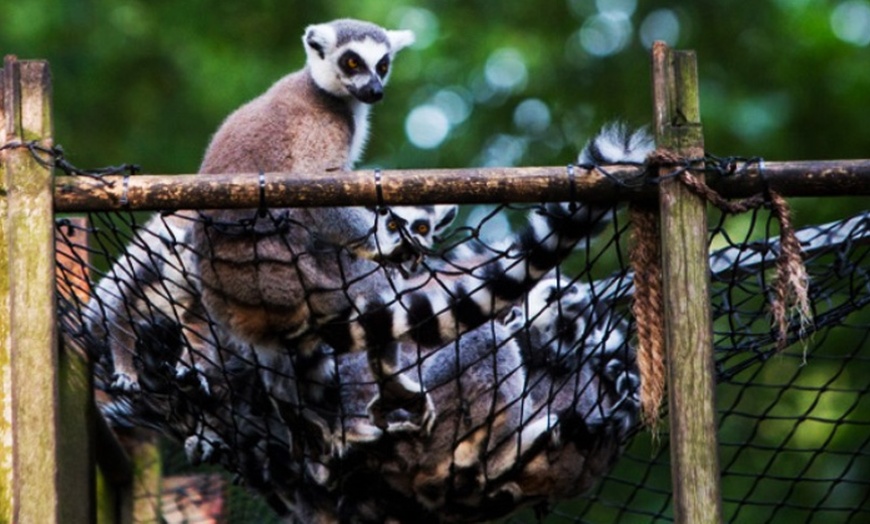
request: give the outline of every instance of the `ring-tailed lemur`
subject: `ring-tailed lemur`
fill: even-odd
[[[491,478],[503,477],[508,478],[513,477],[497,474],[510,470],[513,464],[510,459],[515,456],[526,454],[530,448],[524,446],[515,448],[519,450],[526,450],[518,455],[510,452],[511,448],[509,444],[502,443],[500,448],[497,441],[488,439],[500,432],[509,436],[513,427],[517,425],[517,419],[508,416],[514,409],[508,397],[515,392],[515,388],[509,387],[514,379],[507,379],[504,386],[498,390],[504,394],[501,403],[506,407],[503,413],[507,416],[504,420],[498,419],[505,424],[486,425],[486,432],[478,432],[476,437],[473,431],[467,435],[466,450],[462,453],[460,462],[466,465],[469,472],[474,472],[477,465],[484,469],[476,471],[488,471],[487,475]],[[244,421],[238,420],[232,422],[233,428],[221,427],[220,416],[212,420],[206,419],[204,425],[201,421],[195,430],[186,430],[194,432],[186,442],[187,446],[192,454],[208,452],[210,447],[217,447],[229,442],[224,435],[232,435],[234,426]],[[432,421],[432,439],[428,440],[430,448],[430,464],[435,465],[451,464],[456,460],[453,447],[446,449],[447,455],[434,453],[438,448],[437,442],[447,443],[446,433],[441,432],[443,421],[455,416],[450,403],[458,395],[446,395],[442,397],[438,395],[432,395],[437,402],[436,406],[440,409],[444,409],[445,412],[441,418],[434,417]],[[347,355],[339,358],[344,359],[352,359],[356,363],[356,372],[373,373],[368,381],[369,386],[361,388],[358,395],[354,397],[356,409],[349,408],[351,413],[362,412],[364,417],[368,416],[371,409],[371,403],[368,403],[368,396],[377,394],[378,387],[372,385],[381,382],[377,375],[377,368],[365,365],[361,355]],[[423,507],[430,507],[437,506],[443,494],[440,483],[445,480],[449,480],[450,475],[439,475],[440,467],[435,467],[429,474],[421,476],[419,480],[419,487],[426,493],[422,497],[426,502]],[[471,264],[469,260],[464,260],[461,256],[449,262],[451,268],[461,268],[462,263],[469,264],[468,272],[480,271],[480,275],[473,275],[474,281],[482,281],[485,290],[487,285],[487,279],[492,277],[494,273],[488,273],[492,267],[510,267],[507,263],[502,262],[498,255],[493,255],[492,259],[487,260],[478,266]],[[523,468],[524,474],[521,490],[531,491],[536,482],[540,482],[542,474],[545,479],[549,479],[540,467],[542,459],[534,453],[528,461],[528,465]],[[506,493],[515,498],[517,491],[516,483],[512,481],[501,484],[493,483],[501,487],[489,490],[483,495],[491,504],[482,505],[480,511],[492,511],[502,495],[494,498],[490,495],[501,493]],[[441,350],[453,352],[458,349],[463,352],[458,356],[452,355],[452,357],[464,361],[463,355],[471,358],[480,353],[480,347],[489,347],[483,343],[475,350],[475,335],[467,339],[463,338],[455,348],[451,343]],[[523,433],[524,437],[514,444],[521,446],[523,441],[527,444],[539,441],[539,437],[533,437],[528,431],[534,430],[536,435],[543,435],[553,422],[548,418],[542,418],[539,422],[531,425]],[[421,276],[410,280],[409,293],[419,293],[428,294],[445,280],[428,281],[423,285],[417,283]],[[380,432],[380,428],[374,428],[363,419],[357,418],[355,423],[368,429],[357,430],[349,428],[351,434],[355,431],[357,435],[365,435],[365,431]],[[427,390],[432,387],[436,380],[431,377],[439,377],[439,368],[435,368],[427,374],[428,380],[424,379],[420,390]],[[452,289],[459,289],[455,282],[468,282],[467,274],[460,271],[458,277],[454,277],[453,280],[446,280],[448,286]],[[416,421],[414,414],[407,414],[406,418],[402,419],[402,414],[400,410],[389,415],[398,419],[400,425],[409,420]],[[405,358],[408,353],[417,354],[416,344],[409,344],[399,353],[398,358]],[[470,482],[469,486],[477,486],[473,491],[482,489],[479,480],[473,480],[477,478],[473,475],[465,479]],[[548,253],[547,247],[536,249],[533,245],[526,254],[533,253],[540,255]],[[486,340],[485,334],[489,332],[490,325],[479,328],[476,332],[482,340]],[[522,246],[523,238],[534,240],[536,234],[534,229],[530,229],[518,242]],[[473,464],[474,453],[482,453],[490,459],[482,458],[480,464]],[[466,384],[466,390],[471,390],[475,388],[474,378],[466,378],[471,382]],[[258,430],[247,425],[246,433],[257,435]],[[450,378],[446,367],[441,367],[440,371],[441,375]],[[533,367],[535,366],[528,365],[529,375],[540,372]],[[261,451],[252,456],[254,464],[262,455]],[[577,454],[583,454],[585,449],[576,444]],[[305,473],[293,469],[289,475],[300,475]],[[349,504],[368,504],[364,499],[359,501],[354,501]],[[478,384],[482,391],[487,391],[490,386]],[[487,438],[482,441],[478,437],[482,434],[488,432]],[[517,378],[524,373],[521,368],[514,374]],[[539,293],[534,290],[531,294],[533,302]],[[536,411],[530,407],[523,413],[532,414]],[[450,362],[451,353],[443,353],[444,357]],[[549,248],[552,252],[554,244],[558,249],[559,243],[551,243]],[[528,261],[522,257],[515,258],[524,264]],[[506,366],[500,371],[493,371],[497,374],[502,373],[510,366]],[[292,486],[298,485],[294,480],[286,484]],[[361,445],[365,445],[365,438],[358,440]],[[594,142],[601,143],[602,137],[598,137]],[[254,466],[255,470],[261,470],[265,468]],[[496,332],[501,332],[503,328],[496,328]],[[266,352],[266,355],[276,356],[270,352]],[[472,344],[467,348],[463,349],[466,344]],[[513,342],[508,342],[508,346],[513,346]],[[339,376],[349,374],[339,372]],[[391,282],[394,280],[385,280],[384,282]],[[532,383],[527,376],[526,381]],[[485,395],[478,398],[486,399]],[[363,406],[367,409],[357,409]],[[444,459],[439,463],[439,457]],[[372,504],[377,504],[377,498]],[[494,342],[495,346],[501,342]],[[340,367],[343,360],[339,360]],[[508,279],[500,282],[509,282]],[[589,403],[582,404],[588,407]],[[575,333],[581,332],[575,329]],[[401,368],[398,364],[395,368]],[[481,405],[487,402],[481,401]],[[323,472],[319,475],[323,478]],[[436,438],[437,434],[442,437]],[[530,281],[524,285],[529,285]],[[506,350],[506,354],[511,352]],[[360,259],[351,259],[357,261]],[[529,272],[526,268],[524,271]]]
[[[563,500],[585,492],[611,469],[638,417],[638,381],[634,353],[627,341],[627,321],[606,304],[594,303],[585,285],[549,278],[535,286],[524,305],[512,308],[503,320],[486,323],[441,348],[422,352],[414,346],[403,345],[399,354],[402,372],[421,377],[422,386],[431,394],[437,413],[430,434],[382,435],[369,419],[366,400],[377,392],[377,381],[362,354],[339,355],[336,378],[340,393],[338,406],[327,406],[340,421],[334,460],[324,460],[328,474],[286,498],[299,522],[318,516],[328,521],[354,515],[373,521],[402,521],[410,518],[457,521],[478,521],[498,518],[534,502]],[[398,410],[390,415],[400,420],[410,414]]]
[[[407,233],[401,226],[410,207],[387,213],[387,220],[381,221],[377,212],[364,207],[272,209],[264,212],[253,210],[217,210],[203,213],[204,220],[194,230],[196,251],[201,254],[202,300],[207,312],[242,342],[253,344],[267,361],[289,352],[313,352],[319,343],[315,330],[350,307],[357,298],[388,287],[393,269],[383,268],[372,259],[394,259],[399,263],[418,256],[420,231]],[[414,42],[410,31],[389,31],[367,22],[345,19],[307,27],[303,39],[307,57],[306,67],[279,80],[267,92],[233,112],[220,127],[208,147],[200,170],[201,174],[256,171],[315,172],[349,169],[358,158],[367,139],[369,106],[381,99],[395,53]],[[395,378],[404,385],[397,390],[408,389],[402,377]]]
[[[397,281],[395,271],[374,261],[405,261],[415,250],[405,242],[386,246],[371,234],[372,222],[365,208],[272,209],[267,212],[229,210],[208,212],[193,234],[200,258],[203,305],[229,332],[263,352],[313,352],[324,340],[338,352],[366,349],[386,390],[401,396],[421,397],[420,384],[395,371],[397,340],[408,340],[433,348],[476,326],[519,300],[543,275],[569,254],[578,240],[595,232],[605,211],[550,204],[529,215],[529,225],[509,250],[476,267],[467,267],[464,277],[439,290],[414,290]],[[359,155],[368,133],[368,104],[379,101],[394,53],[414,40],[409,32],[386,31],[366,22],[341,20],[308,28],[303,39],[307,55],[307,67],[280,80],[264,94],[235,111],[218,130],[208,148],[201,167],[201,173],[271,171],[319,171],[349,168]]]
[[[183,327],[182,334],[186,341],[178,355],[150,355],[175,366],[178,379],[185,381],[194,378],[208,392],[208,384],[194,353],[206,359],[214,357],[213,327],[192,317],[204,315],[202,311],[194,311],[199,298],[199,285],[195,260],[190,242],[191,222],[196,216],[190,212],[181,211],[169,214],[161,213],[155,215],[141,227],[134,228],[132,237],[124,252],[98,283],[84,315],[89,333],[106,349],[112,360],[114,374],[110,389],[132,392],[140,390],[137,363],[145,355],[137,355],[136,339],[146,337],[150,326],[170,321]],[[431,250],[439,237],[456,217],[456,206],[401,206],[388,209],[380,234],[379,245],[395,244],[403,241],[412,245],[422,254]]]
[[[465,333],[462,338],[437,349],[423,350],[407,345],[401,346],[399,366],[405,373],[420,377],[422,385],[431,397],[437,413],[429,433],[385,434],[370,421],[369,400],[378,393],[378,381],[364,355],[357,353],[339,355],[335,380],[339,391],[337,405],[324,406],[324,417],[328,411],[336,421],[333,445],[331,457],[322,458],[325,469],[312,485],[289,499],[300,519],[313,511],[312,506],[320,506],[319,514],[358,515],[370,521],[389,521],[388,516],[404,521],[415,515],[435,514],[449,505],[465,503],[470,505],[483,497],[515,469],[518,459],[535,449],[550,446],[558,417],[543,410],[531,410],[523,401],[526,375],[519,349],[507,328],[497,320]],[[389,415],[396,426],[406,423],[415,415],[397,408]],[[369,476],[369,480],[358,486],[356,479]],[[399,505],[389,508],[391,499]]]
[[[110,389],[131,392],[140,390],[139,371],[143,357],[175,366],[178,379],[195,378],[204,390],[208,390],[207,383],[197,369],[192,352],[199,352],[203,358],[213,358],[212,349],[216,346],[208,324],[197,320],[203,311],[196,311],[199,294],[198,278],[195,273],[196,260],[190,245],[191,222],[195,216],[188,211],[169,214],[156,214],[144,226],[133,228],[131,241],[123,253],[99,282],[84,314],[85,324],[90,336],[95,337],[98,345],[109,350],[114,373]],[[167,324],[176,325],[187,343],[178,345],[181,351],[171,354],[139,354],[137,348],[150,348],[136,343],[148,339],[154,327]],[[95,352],[100,356],[104,351],[99,349]]]
[[[272,171],[310,173],[349,169],[360,157],[368,137],[370,105],[381,100],[395,54],[415,41],[411,31],[389,31],[367,22],[344,19],[307,27],[303,37],[307,60],[306,67],[281,79],[262,95],[242,106],[229,116],[217,131],[208,147],[199,173],[231,173]],[[332,243],[367,258],[388,257],[404,247],[396,230],[374,231],[376,215],[372,209],[364,207],[323,208],[272,210],[271,217],[262,217],[252,226],[254,230],[268,233],[287,226],[283,221],[311,228],[305,234],[308,240]],[[216,223],[255,219],[248,211],[213,211],[205,215]]]
[[[370,346],[382,346],[394,341],[408,341],[430,347],[435,347],[454,339],[462,332],[473,328],[519,301],[553,268],[570,253],[579,240],[601,231],[607,219],[607,210],[584,205],[548,204],[528,214],[528,225],[514,238],[500,243],[505,247],[496,249],[481,242],[470,241],[461,245],[448,264],[452,276],[449,280],[433,276],[441,288],[448,288],[444,293],[433,292],[430,280],[421,285],[418,279],[405,282],[402,289],[394,288],[373,297],[360,296],[355,306],[326,325],[328,332],[323,333],[336,349],[358,350]],[[654,146],[652,139],[643,129],[631,131],[621,122],[606,126],[585,145],[578,158],[578,163],[586,165],[601,165],[621,163],[642,163]],[[472,262],[463,261],[472,252],[477,254]],[[481,261],[480,255],[488,252],[491,256]],[[347,328],[343,331],[338,328],[343,325]]]
[[[546,278],[529,294],[523,308],[515,308],[522,314],[506,321],[514,332],[530,376],[529,389],[536,403],[546,401],[566,407],[575,402],[573,397],[560,399],[559,392],[553,389],[554,377],[569,376],[584,367],[599,376],[598,386],[601,395],[610,396],[612,403],[605,412],[601,406],[589,406],[584,413],[579,405],[574,407],[588,426],[610,424],[623,439],[636,421],[639,404],[639,377],[635,364],[635,352],[628,339],[628,322],[624,315],[620,316],[612,310],[612,305],[595,297],[591,290],[593,284],[584,284],[564,278]],[[546,387],[534,383],[540,369],[547,374]]]
[[[139,229],[127,249],[93,291],[97,299],[92,301],[85,319],[91,334],[100,339],[112,357],[115,375],[111,387],[121,391],[140,390],[137,368],[136,341],[150,324],[170,318],[184,326],[191,323],[185,319],[194,295],[199,296],[197,269],[189,244],[191,213],[182,212],[174,215],[157,215]],[[372,209],[354,208],[334,212],[341,220],[330,219],[329,212],[311,214],[319,220],[312,238],[325,241],[360,242],[366,247],[353,246],[367,254],[380,249],[386,254],[406,250],[409,254],[432,246],[432,236],[452,222],[451,206],[428,206],[429,220],[413,206],[389,210],[382,221]],[[311,67],[311,76],[326,84],[335,92],[343,91],[367,102],[379,100],[388,73],[390,60],[397,51],[413,42],[413,35],[406,31],[384,31],[368,24],[345,20],[308,28],[305,38],[306,50],[323,58],[325,52],[352,34],[364,33],[365,39],[358,55],[349,50],[338,59],[348,72],[346,85],[338,86],[329,67]],[[244,170],[245,165],[267,168],[326,169],[335,166],[346,168],[361,154],[367,132],[367,105],[347,105],[328,94],[314,103],[359,132],[347,134],[348,146],[341,148],[318,148],[318,133],[301,134],[293,142],[293,151],[263,143],[255,153],[240,144],[243,151],[224,152],[224,166],[236,165],[235,171]],[[318,115],[297,105],[258,129],[248,131],[264,133],[258,138],[267,141],[272,137],[268,126],[284,127],[281,123],[318,127]],[[163,356],[168,364],[177,366],[180,379],[196,372],[196,365],[185,351],[177,363],[178,355]],[[292,166],[277,161],[275,157],[292,154],[298,157]],[[391,52],[371,63],[378,46],[386,46]],[[301,77],[303,90],[318,91],[311,81]],[[208,333],[190,333],[191,345]],[[238,160],[249,152],[252,156],[247,164]],[[327,132],[340,133],[340,126],[327,127]],[[264,150],[280,152],[273,155],[260,155]],[[282,101],[293,107],[293,96]]]

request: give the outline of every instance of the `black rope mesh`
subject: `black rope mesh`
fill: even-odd
[[[285,333],[285,347],[263,352],[226,330],[200,300],[203,266],[196,261],[221,256],[193,240],[190,231],[227,239],[274,235],[285,238],[314,226],[276,209],[238,221],[194,211],[156,214],[88,213],[86,225],[58,219],[58,263],[60,325],[66,341],[93,357],[99,405],[109,423],[122,431],[149,429],[165,437],[164,472],[179,484],[163,484],[163,509],[192,503],[181,492],[218,493],[233,508],[222,513],[232,521],[264,521],[292,514],[302,522],[322,515],[363,520],[474,521],[507,518],[509,522],[672,521],[667,428],[653,441],[638,425],[638,376],[635,368],[629,302],[633,291],[627,253],[628,222],[623,212],[589,213],[589,232],[568,249],[559,247],[564,230],[533,238],[559,263],[537,286],[525,276],[516,298],[473,326],[443,325],[472,317],[466,296],[493,292],[482,283],[502,278],[491,270],[527,275],[541,253],[529,243],[511,243],[534,215],[559,225],[560,207],[504,205],[461,208],[454,225],[432,238],[413,237],[410,206],[373,214],[371,232],[399,226],[414,247],[409,256],[370,265],[373,274],[395,265],[377,296],[352,296],[370,273],[344,273],[355,258],[327,241],[292,247],[292,258],[260,250],[249,263],[261,270],[341,254],[332,283],[308,282],[304,294],[308,314],[316,317],[322,299],[342,293],[354,307],[339,319],[312,319],[324,332]],[[710,239],[724,518],[731,522],[866,521],[870,516],[870,372],[870,311],[870,213],[798,231],[810,280],[811,328],[795,319],[788,331],[789,349],[779,353],[769,306],[780,232],[766,209],[713,218]],[[447,297],[428,308],[430,316],[448,308],[456,313],[436,327],[460,333],[455,340],[441,340],[425,329],[391,349],[345,353],[335,350],[345,337],[366,329],[365,340],[374,345],[380,310],[392,307],[431,331],[433,324],[419,315],[421,295]],[[707,169],[735,172],[735,161],[708,161]],[[408,384],[420,383],[426,398],[409,393]],[[118,376],[125,359],[136,377]],[[455,281],[476,282],[478,287],[456,287]],[[431,421],[421,414],[434,407]]]

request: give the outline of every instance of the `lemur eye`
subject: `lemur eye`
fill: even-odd
[[[357,69],[359,66],[359,62],[356,58],[352,57],[348,57],[345,62],[346,66],[350,69]]]
[[[380,76],[385,76],[389,70],[389,61],[388,57],[384,57],[376,66],[377,71]]]
[[[423,235],[425,235],[429,233],[430,229],[428,224],[419,224],[416,228],[418,234]]]
[[[394,220],[389,220],[386,225],[387,225],[387,229],[392,232],[398,231],[400,226],[399,225],[398,221],[393,219]]]

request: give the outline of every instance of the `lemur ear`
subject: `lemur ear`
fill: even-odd
[[[394,54],[406,47],[412,45],[415,41],[415,36],[413,32],[409,30],[387,30],[387,36],[390,43],[391,51]]]
[[[434,231],[440,231],[451,225],[455,219],[457,214],[457,206],[452,205],[435,206],[435,223],[433,227]]]
[[[311,25],[307,27],[303,37],[303,41],[307,50],[315,52],[321,59],[325,58],[326,52],[334,46],[336,38],[334,29],[329,24],[320,24],[316,25]]]

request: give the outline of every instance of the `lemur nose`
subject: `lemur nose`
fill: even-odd
[[[383,98],[383,84],[376,78],[374,78],[366,84],[360,87],[355,94],[356,98],[365,103],[375,103],[379,101]]]
[[[380,101],[383,97],[383,89],[380,83],[373,82],[368,84],[361,89],[360,95],[360,99],[364,102],[368,103],[372,103]]]

